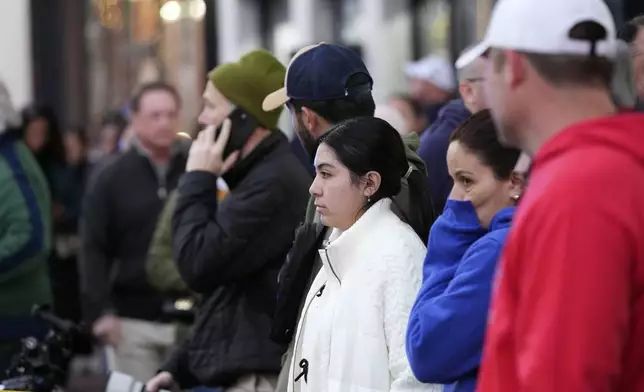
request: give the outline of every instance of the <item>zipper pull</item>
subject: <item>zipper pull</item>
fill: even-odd
[[[323,293],[326,286],[327,285],[323,285],[318,291],[316,294],[316,297],[321,297]]]
[[[302,359],[299,364],[299,366],[302,370],[298,376],[296,377],[294,381],[297,382],[303,377],[305,383],[308,383],[308,371],[309,363],[307,359]]]

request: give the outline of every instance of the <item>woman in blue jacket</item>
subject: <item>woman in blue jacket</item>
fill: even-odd
[[[518,150],[504,147],[499,143],[490,113],[486,110],[474,115],[457,128],[451,137],[447,155],[448,170],[454,185],[444,211],[431,229],[423,271],[423,283],[411,313],[407,331],[406,350],[414,374],[421,382],[445,384],[445,392],[467,392],[475,390],[477,373],[480,363],[488,309],[496,266],[524,183],[521,176],[513,171],[520,154]]]

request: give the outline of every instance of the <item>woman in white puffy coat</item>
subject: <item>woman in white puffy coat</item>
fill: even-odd
[[[409,314],[421,283],[423,262],[426,250],[423,240],[391,210],[392,198],[401,191],[401,181],[406,178],[411,193],[429,198],[424,179],[408,166],[402,141],[398,133],[385,121],[375,118],[352,119],[338,125],[323,137],[315,157],[316,177],[310,189],[323,224],[334,228],[329,239],[319,251],[324,266],[316,277],[307,296],[296,334],[294,358],[290,367],[289,392],[423,391],[439,391],[441,386],[420,383],[413,376],[405,352],[405,335]]]

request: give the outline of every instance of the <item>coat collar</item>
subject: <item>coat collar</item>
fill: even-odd
[[[470,201],[464,201],[448,199],[446,203],[446,208],[442,215],[439,219],[447,219],[448,221],[457,222],[460,226],[464,226],[473,229],[489,232],[496,230],[505,228],[509,226],[512,220],[516,207],[506,207],[497,212],[491,221],[489,227],[485,229],[481,227],[474,207]]]
[[[334,281],[340,284],[343,278],[353,265],[360,260],[359,256],[362,250],[366,247],[372,248],[374,244],[370,242],[371,238],[370,234],[376,228],[387,223],[383,221],[393,218],[398,219],[391,211],[391,199],[385,198],[375,203],[348,229],[343,231],[339,229],[334,228],[329,238],[325,243],[323,248],[319,250],[320,256],[323,262],[323,266],[329,281]]]
[[[268,156],[281,149],[285,151],[290,149],[287,139],[280,130],[274,130],[265,138],[245,157],[239,160],[228,172],[223,175],[223,179],[231,190],[234,190],[241,181],[259,164]]]

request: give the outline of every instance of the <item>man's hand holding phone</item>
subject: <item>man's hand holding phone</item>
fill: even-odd
[[[205,171],[210,172],[218,176],[222,175],[232,168],[239,158],[240,152],[239,150],[234,151],[224,158],[223,154],[231,134],[231,119],[225,119],[222,125],[221,131],[216,138],[216,127],[211,125],[207,127],[204,131],[200,132],[197,138],[192,142],[186,167],[186,171]]]

